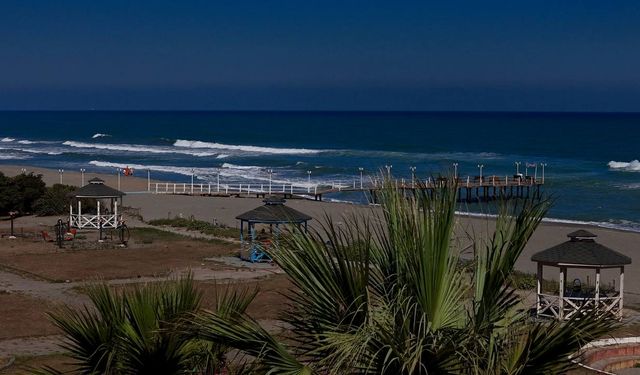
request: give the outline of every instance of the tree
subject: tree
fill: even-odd
[[[46,190],[46,186],[42,179],[42,175],[26,174],[20,174],[11,178],[0,173],[0,214],[5,214],[11,211],[17,211],[21,214],[30,213],[33,211],[33,203],[44,194]]]
[[[15,185],[11,179],[0,172],[0,214],[6,214],[10,211],[14,210],[17,204],[17,193]]]
[[[32,173],[27,174],[19,174],[12,178],[13,183],[15,187],[17,195],[17,202],[15,209],[19,211],[22,214],[33,212],[33,205],[37,199],[41,197],[46,192],[46,185],[42,179],[42,175],[36,175]]]
[[[34,212],[39,216],[45,216],[62,214],[68,211],[69,204],[72,199],[67,195],[76,189],[73,186],[57,184],[55,184],[51,187],[47,187],[45,193],[34,202],[33,207]]]
[[[432,197],[425,191],[409,198],[390,183],[381,193],[382,213],[373,213],[373,218],[352,217],[341,227],[328,220],[322,229],[308,234],[295,230],[283,239],[280,247],[269,254],[296,286],[288,296],[290,309],[282,318],[291,329],[285,337],[274,337],[247,315],[224,317],[214,313],[207,313],[194,318],[193,337],[231,346],[254,358],[255,372],[273,374],[440,374],[449,373],[472,374],[542,374],[561,373],[572,365],[567,357],[587,341],[606,333],[616,324],[610,315],[600,313],[578,316],[567,322],[536,322],[529,317],[528,310],[510,285],[510,277],[517,259],[548,209],[549,201],[530,201],[503,207],[497,219],[495,232],[488,240],[474,242],[471,262],[462,262],[462,248],[454,238],[456,199],[456,186],[448,186],[436,191]]]
[[[179,280],[141,285],[120,291],[115,291],[105,283],[92,285],[88,289],[88,295],[93,305],[78,310],[68,307],[49,314],[55,325],[61,329],[65,337],[63,348],[74,362],[75,369],[69,373],[95,374],[216,374],[226,366],[226,346],[182,336],[187,317],[201,312],[201,294],[195,285],[191,274]],[[243,313],[256,294],[244,290],[232,291],[228,289],[219,297],[215,314],[227,318]],[[47,368],[35,372],[41,374],[63,374],[52,368]]]

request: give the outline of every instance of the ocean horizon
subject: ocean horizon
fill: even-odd
[[[553,197],[555,203],[549,214],[550,220],[591,224],[640,232],[640,163],[635,148],[640,140],[640,113],[517,112],[281,111],[0,111],[0,163],[77,170],[84,168],[89,172],[114,173],[115,168],[131,167],[139,172],[149,170],[154,179],[188,183],[193,169],[198,183],[214,182],[218,175],[226,180],[267,182],[271,169],[273,183],[293,183],[304,186],[325,182],[359,180],[359,168],[364,168],[365,175],[375,175],[387,164],[397,178],[411,179],[411,167],[416,167],[416,176],[422,179],[454,172],[454,165],[460,178],[477,176],[481,164],[484,176],[512,176],[516,171],[540,178],[545,164],[545,193]],[[342,193],[329,198],[360,203],[364,202],[362,194]],[[474,213],[486,212],[485,206],[472,204],[463,208]]]

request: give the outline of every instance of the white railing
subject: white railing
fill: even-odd
[[[113,214],[109,215],[85,215],[72,214],[70,217],[70,225],[75,228],[82,229],[89,228],[96,229],[100,229],[100,223],[102,223],[102,229],[113,229],[117,228],[119,224],[122,220],[122,215],[117,215]]]
[[[173,183],[169,182],[157,183],[149,183],[150,192],[159,194],[208,195],[227,194],[240,195],[269,194],[314,195],[327,192],[352,191],[377,189],[382,187],[383,181],[377,178],[362,180],[357,178],[352,180],[340,180],[302,183],[298,182],[276,182],[241,180],[230,181],[226,180],[212,183]],[[457,178],[458,185],[462,188],[513,186],[531,186],[541,183],[533,179],[517,179],[508,177],[488,176],[481,178],[473,177]],[[412,179],[395,179],[392,183],[398,188],[411,189],[420,187],[430,189],[441,187],[447,183],[447,179],[435,179],[429,178],[419,183]]]
[[[561,319],[560,312],[562,308],[562,319],[569,319],[573,316],[578,313],[584,314],[597,308],[604,312],[610,312],[618,316],[622,313],[620,306],[621,299],[620,295],[608,297],[603,296],[596,299],[595,297],[564,297],[561,299],[559,295],[538,294],[538,298],[537,315],[557,319]]]

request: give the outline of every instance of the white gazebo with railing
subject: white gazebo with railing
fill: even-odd
[[[69,223],[71,228],[86,229],[113,229],[118,228],[122,220],[122,216],[118,211],[118,199],[120,199],[120,204],[125,193],[104,184],[104,181],[98,178],[93,178],[84,186],[69,194],[73,199],[69,208]],[[82,204],[82,200],[95,200],[96,204],[94,209],[83,211]]]
[[[597,235],[585,230],[578,230],[567,235],[570,240],[533,255],[531,259],[537,263],[537,297],[536,308],[537,316],[563,320],[569,320],[577,314],[582,314],[596,309],[613,314],[618,318],[622,317],[624,297],[624,266],[631,263],[632,259],[594,241]],[[543,293],[543,266],[551,266],[559,269],[558,288],[558,293]],[[571,286],[567,286],[567,277],[568,269],[595,270],[595,284],[592,289],[589,285],[586,289],[579,278],[575,278]],[[614,282],[613,289],[605,290],[601,285],[601,273],[602,269],[619,269],[619,281],[617,291]]]

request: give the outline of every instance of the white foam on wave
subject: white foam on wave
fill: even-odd
[[[37,154],[56,155],[60,155],[63,153],[61,152],[44,150],[30,149],[21,148],[9,147],[0,147],[0,150],[14,151],[33,154]]]
[[[17,142],[20,144],[22,144],[29,145],[37,143],[38,142],[27,140],[21,140]]]
[[[94,134],[91,138],[93,139],[105,137],[109,137],[112,135],[101,133],[98,133]]]
[[[315,154],[325,151],[323,150],[296,148],[280,148],[245,145],[233,145],[218,143],[187,140],[181,140],[179,139],[174,142],[174,146],[186,148],[207,149],[225,150],[236,151],[251,153],[282,154]]]
[[[625,171],[636,172],[640,171],[640,161],[636,159],[629,162],[625,162],[611,161],[608,163],[608,167],[613,170]]]
[[[91,149],[98,149],[112,151],[118,151],[139,153],[142,152],[160,154],[183,154],[200,157],[205,157],[216,156],[219,154],[215,152],[202,152],[186,150],[181,150],[173,148],[149,146],[129,144],[115,144],[93,143],[88,143],[72,141],[66,141],[61,144],[69,147]]]
[[[640,189],[640,183],[629,183],[625,184],[622,184],[614,185],[620,189],[625,190],[636,190]]]
[[[7,137],[3,137],[5,138],[0,139],[1,142],[12,142],[16,140],[13,138]]]
[[[89,164],[100,167],[119,168],[129,167],[135,170],[148,170],[160,172],[180,174],[187,176],[191,176],[193,169],[193,173],[200,176],[217,174],[218,168],[194,168],[170,166],[156,165],[129,164],[125,163],[117,163],[102,161],[90,161]]]
[[[221,167],[224,168],[236,169],[247,170],[252,170],[261,169],[264,167],[252,166],[245,166],[237,165],[229,163],[223,163]]]
[[[265,168],[256,166],[244,166],[225,163],[219,168],[198,168],[158,165],[149,165],[118,163],[94,160],[89,162],[89,164],[100,167],[110,167],[123,168],[127,166],[134,169],[143,170],[148,170],[167,173],[172,173],[187,176],[194,174],[199,179],[213,183],[217,181],[218,174],[225,180],[220,183],[230,184],[241,183],[267,184],[270,180],[275,190],[275,185],[290,185],[292,182],[296,187],[313,188],[314,184],[308,184],[307,179],[290,180],[273,178],[281,173],[276,172],[270,176]]]

